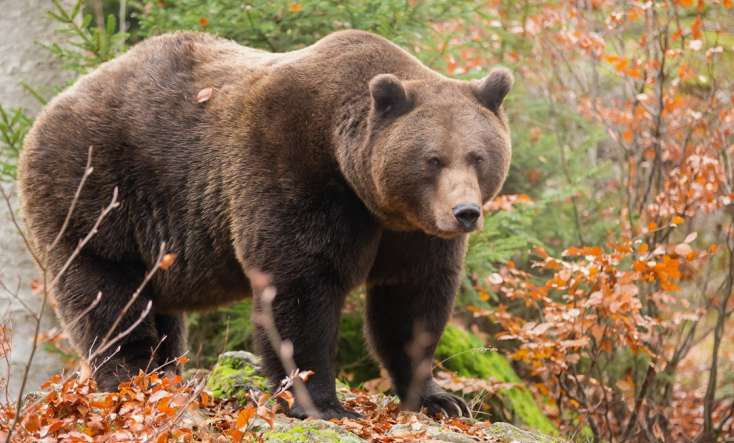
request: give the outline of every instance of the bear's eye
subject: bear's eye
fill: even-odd
[[[475,153],[469,155],[469,162],[475,165],[480,165],[484,162],[484,158],[480,155]]]
[[[434,157],[430,157],[427,161],[428,165],[433,168],[437,168],[441,167],[442,163],[441,159],[439,157],[433,156]]]

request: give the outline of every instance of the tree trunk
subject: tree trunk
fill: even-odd
[[[24,81],[46,93],[51,91],[52,86],[63,86],[65,76],[51,54],[38,43],[50,43],[59,36],[54,34],[55,27],[47,15],[52,3],[47,0],[0,0],[0,60],[0,103],[6,108],[23,108],[32,116],[40,110],[41,104],[21,87],[20,82]],[[0,377],[5,378],[9,373],[9,391],[11,402],[16,398],[30,352],[35,324],[34,316],[29,313],[23,303],[38,313],[41,303],[41,297],[31,291],[31,282],[38,277],[38,272],[21,238],[12,222],[5,202],[0,199],[0,278],[6,287],[15,293],[16,288],[22,304],[4,290],[0,290],[0,323],[11,326],[11,351],[9,357],[9,369],[4,359],[0,357]],[[41,343],[36,353],[25,392],[35,390],[51,375],[61,369],[61,362],[57,356],[47,352]],[[3,189],[10,194],[14,212],[18,216],[18,201],[15,195],[15,183],[2,183]],[[50,307],[44,316],[41,331],[46,331],[57,325]],[[0,390],[0,398],[4,399],[5,390]],[[65,0],[61,3],[72,4],[73,0]]]

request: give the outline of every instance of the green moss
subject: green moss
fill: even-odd
[[[492,438],[492,441],[496,441],[499,443],[559,443],[562,441],[555,438],[526,431],[513,426],[507,423],[493,423],[486,432],[487,435]]]
[[[554,425],[542,412],[535,401],[530,391],[522,385],[522,381],[516,373],[507,359],[500,354],[487,349],[479,338],[468,332],[456,326],[450,325],[446,328],[436,351],[436,357],[442,361],[443,366],[463,376],[481,378],[488,378],[503,382],[519,385],[499,392],[500,397],[510,406],[517,420],[526,426],[548,434],[557,434],[558,431]]]
[[[340,377],[348,380],[350,384],[356,386],[368,380],[379,377],[379,368],[368,352],[363,333],[363,319],[361,313],[350,313],[342,316],[340,325],[339,336],[339,340],[337,350],[337,364],[339,369]]]
[[[192,351],[192,366],[201,367],[212,367],[216,362],[218,357],[222,352],[238,350],[252,350],[252,336],[253,328],[251,318],[252,301],[249,299],[215,311],[194,313],[187,316],[188,338],[189,347]]]
[[[309,443],[313,442],[336,443],[361,443],[365,441],[353,434],[346,432],[338,432],[333,429],[321,427],[316,422],[310,423],[308,421],[301,424],[295,425],[286,429],[278,429],[265,433],[264,438],[265,442],[278,443]]]
[[[223,353],[208,377],[207,387],[214,398],[220,399],[233,400],[243,404],[246,403],[249,391],[254,390],[264,391],[268,389],[267,379],[258,374],[258,360],[253,354],[243,351]]]

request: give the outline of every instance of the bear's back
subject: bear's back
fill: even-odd
[[[148,39],[114,60],[105,63],[58,96],[41,112],[28,136],[21,156],[19,175],[24,217],[37,243],[49,245],[60,229],[83,173],[91,145],[93,172],[87,180],[65,236],[69,245],[75,245],[92,227],[101,209],[109,200],[117,186],[121,205],[105,221],[86,250],[113,260],[141,260],[147,263],[154,258],[160,241],[187,243],[185,235],[208,236],[192,216],[189,233],[181,233],[178,224],[210,203],[194,197],[214,193],[217,182],[208,180],[209,171],[217,169],[202,143],[211,123],[196,95],[204,84],[226,84],[227,79],[200,79],[200,64],[211,64],[205,75],[237,76],[231,61],[256,63],[266,52],[242,47],[231,42],[204,34],[192,33],[175,33]],[[211,245],[214,239],[201,239]]]
[[[94,171],[87,180],[62,243],[69,252],[87,234],[117,187],[121,204],[102,225],[84,251],[111,262],[133,262],[149,269],[163,240],[178,254],[176,270],[163,275],[190,290],[237,267],[231,241],[232,195],[251,192],[254,187],[276,189],[291,181],[296,186],[311,186],[314,172],[330,181],[339,171],[328,149],[328,127],[344,97],[367,94],[367,80],[379,72],[402,72],[405,79],[435,75],[411,56],[383,38],[359,30],[334,33],[309,47],[286,53],[273,53],[245,47],[210,35],[195,33],[175,33],[148,39],[84,77],[50,103],[38,117],[23,149],[19,171],[24,217],[36,245],[49,245],[61,228],[84,170],[90,146]],[[247,170],[227,175],[231,165],[246,165]],[[226,275],[219,280],[240,281],[241,275]]]

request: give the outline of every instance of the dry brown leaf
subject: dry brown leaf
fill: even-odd
[[[213,93],[213,88],[209,87],[208,87],[199,91],[196,97],[197,104],[198,103],[203,103],[208,101],[211,97]]]
[[[177,255],[176,253],[166,253],[162,258],[159,265],[161,269],[166,270],[168,270],[174,263],[176,259]]]

